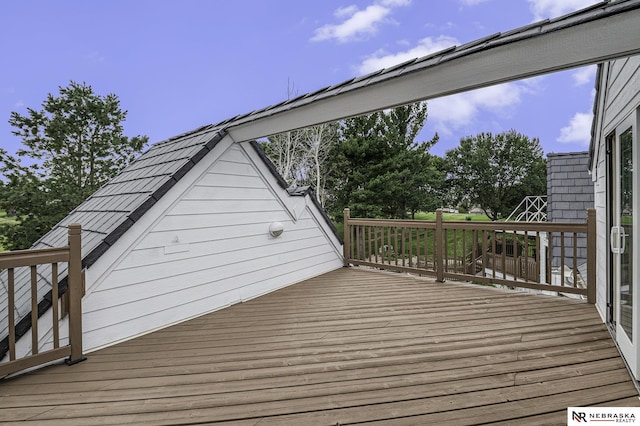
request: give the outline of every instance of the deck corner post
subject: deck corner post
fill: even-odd
[[[591,304],[596,304],[596,255],[597,251],[596,246],[596,210],[593,208],[588,208],[587,211],[587,301]]]
[[[71,353],[69,357],[66,361],[67,365],[72,365],[85,360],[87,358],[83,355],[82,332],[82,267],[81,244],[81,225],[76,223],[68,225],[68,234],[70,255],[69,256],[68,288],[69,300],[69,343],[71,347]]]
[[[349,222],[350,218],[350,210],[348,207],[344,209],[344,228],[343,235],[344,233],[343,240],[343,258],[344,266],[347,267],[349,266],[349,261],[350,257],[349,254],[351,250],[350,245],[350,235],[351,235]]]
[[[436,249],[435,258],[436,272],[436,281],[440,282],[444,282],[444,272],[443,249],[443,218],[442,209],[436,209],[436,227],[435,231]]]

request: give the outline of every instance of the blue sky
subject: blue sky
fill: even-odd
[[[213,123],[285,100],[291,84],[299,95],[412,58],[550,17],[556,17],[598,2],[591,0],[334,0],[313,1],[285,0],[260,1],[162,0],[58,1],[0,1],[0,146],[13,153],[20,145],[7,122],[11,111],[26,113],[26,107],[39,108],[46,95],[73,81],[89,83],[98,94],[116,93],[129,114],[124,126],[126,135],[148,135],[153,143],[206,124]],[[540,139],[545,153],[587,150],[592,108],[595,67],[586,67],[429,101],[429,118],[420,138],[427,141],[437,131],[441,140],[431,151],[439,155],[457,146],[461,137],[489,131],[496,133],[511,129]]]

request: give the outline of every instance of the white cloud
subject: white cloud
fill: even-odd
[[[21,100],[17,101],[14,105],[14,108],[18,109],[24,107],[25,105],[25,103]]]
[[[380,3],[381,4],[385,6],[391,7],[408,6],[411,2],[411,0],[381,0]]]
[[[581,86],[587,84],[593,84],[597,70],[597,65],[593,65],[587,67],[581,68],[573,73],[572,76],[575,86]]]
[[[572,118],[568,126],[564,127],[560,130],[560,135],[557,139],[558,142],[565,143],[577,143],[585,146],[589,145],[591,137],[591,128],[593,117],[593,113],[583,113],[577,112]]]
[[[504,117],[511,115],[514,107],[521,103],[523,94],[533,93],[535,85],[526,80],[518,82],[507,83],[431,100],[429,102],[429,119],[437,132],[443,135],[451,135],[457,130],[474,123],[481,112]]]
[[[481,113],[487,113],[501,117],[507,117],[513,114],[514,109],[522,100],[522,95],[535,93],[541,90],[540,83],[545,77],[541,76],[525,80],[488,87],[473,91],[435,99],[429,101],[429,120],[439,134],[450,135],[454,131],[474,123]],[[457,39],[447,36],[440,36],[435,38],[429,37],[420,40],[417,45],[407,50],[396,53],[390,53],[379,51],[364,59],[358,68],[358,72],[362,75],[415,58],[425,56],[455,45],[459,44]]]
[[[570,12],[584,8],[599,2],[595,0],[528,0],[530,7],[530,9],[534,15],[534,22],[545,18],[554,18]]]
[[[491,0],[459,0],[462,5],[467,6],[472,6],[489,1]]]
[[[361,10],[355,5],[339,8],[334,12],[334,16],[345,21],[339,24],[326,24],[316,29],[311,41],[321,41],[335,39],[340,42],[346,42],[365,38],[376,33],[380,24],[384,22],[392,22],[388,17],[392,12],[392,8],[409,5],[411,0],[380,0],[375,3],[368,6],[365,9]]]
[[[358,68],[358,72],[362,75],[384,68],[386,68],[411,59],[428,55],[444,49],[451,46],[460,44],[455,38],[446,36],[440,36],[436,38],[427,37],[419,41],[417,45],[406,51],[395,53],[388,53],[384,51],[379,51],[364,59]]]

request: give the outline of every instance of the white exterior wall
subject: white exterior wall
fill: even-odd
[[[342,267],[342,249],[339,241],[331,231],[309,196],[288,196],[249,143],[234,143],[228,136],[168,192],[87,271],[87,291],[83,301],[83,335],[85,352],[109,345],[234,304]],[[269,227],[276,220],[284,225],[284,233],[275,239],[268,234]],[[42,347],[50,346],[51,336],[48,332],[42,339]]]
[[[607,287],[609,280],[607,265],[609,255],[607,219],[607,190],[606,137],[627,117],[640,106],[640,55],[609,62],[603,65],[600,83],[600,96],[596,121],[596,133],[597,143],[595,147],[592,175],[594,180],[595,204],[597,219],[597,268],[596,272],[597,296],[596,306],[602,318],[606,320]]]

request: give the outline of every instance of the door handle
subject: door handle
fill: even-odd
[[[620,247],[620,228],[622,227],[616,226],[612,226],[610,230],[610,249],[612,253],[617,254],[621,254]]]

